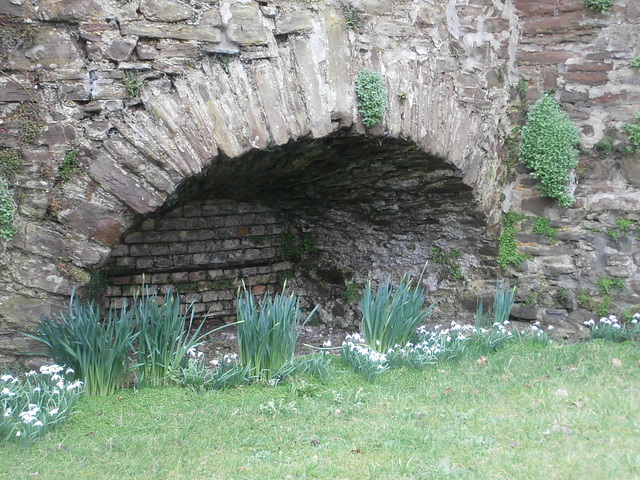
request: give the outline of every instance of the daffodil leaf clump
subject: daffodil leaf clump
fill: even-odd
[[[555,199],[560,206],[567,207],[573,204],[576,199],[566,190],[570,177],[569,172],[578,165],[577,159],[578,153],[577,146],[579,142],[578,129],[563,111],[557,101],[547,93],[530,108],[527,118],[527,123],[523,129],[520,158],[532,171],[532,176],[540,180],[540,189],[543,196]]]
[[[362,116],[364,125],[368,129],[379,123],[386,113],[388,99],[387,96],[387,90],[383,76],[379,72],[371,70],[365,69],[359,73],[356,83],[356,91],[359,101],[359,109]]]

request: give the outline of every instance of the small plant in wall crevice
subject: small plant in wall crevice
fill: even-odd
[[[359,101],[358,105],[365,126],[368,130],[381,121],[386,112],[388,100],[387,95],[387,90],[384,78],[381,73],[368,69],[364,69],[359,73],[356,83],[356,91]]]
[[[613,0],[585,0],[585,6],[590,9],[596,11],[603,13],[609,10],[613,6],[614,2]]]

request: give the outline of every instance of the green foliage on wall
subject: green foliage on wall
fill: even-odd
[[[585,0],[586,7],[592,10],[600,12],[605,12],[613,6],[614,2],[613,0]]]
[[[359,100],[359,107],[363,120],[364,125],[368,129],[379,123],[384,116],[386,112],[388,100],[387,95],[387,90],[383,76],[378,72],[372,70],[364,69],[359,73],[356,83],[356,90]]]
[[[6,176],[14,174],[18,171],[24,160],[19,150],[10,148],[0,148],[0,175]]]
[[[69,180],[72,174],[81,173],[82,171],[79,166],[78,161],[78,156],[79,154],[77,150],[67,150],[63,153],[65,153],[62,164],[59,166],[58,170],[60,177],[63,182]]]
[[[578,130],[561,108],[554,98],[546,94],[530,108],[527,118],[527,122],[522,132],[522,142],[520,150],[520,160],[526,164],[532,171],[532,176],[540,180],[540,189],[543,196],[555,199],[560,206],[567,207],[574,203],[575,198],[567,192],[567,186],[569,179],[569,172],[578,165],[577,159],[578,153],[576,147],[579,142]]]
[[[305,258],[309,254],[317,251],[317,247],[312,242],[310,238],[306,236],[299,236],[289,233],[282,233],[279,238],[280,256],[284,261],[299,262]]]
[[[134,72],[130,70],[122,70],[122,81],[124,86],[128,93],[131,98],[137,97],[140,91],[145,82],[145,78],[141,77]]]
[[[640,113],[635,116],[636,122],[635,124],[623,124],[622,130],[629,135],[629,141],[631,145],[626,148],[628,153],[640,152]]]
[[[32,44],[37,32],[36,28],[32,25],[16,19],[0,15],[0,59],[4,59],[8,56],[9,52],[21,48],[27,48]]]
[[[522,214],[518,214],[514,212],[507,212],[502,216],[503,232],[499,241],[499,252],[497,262],[502,268],[507,268],[511,265],[519,267],[522,262],[530,257],[530,255],[522,254],[517,252],[517,246],[516,239],[517,227],[520,222],[527,217]]]
[[[38,136],[44,124],[40,116],[40,109],[37,103],[33,101],[29,101],[21,104],[11,115],[10,120],[19,123],[21,126],[21,134],[20,139],[22,143],[32,143]]]
[[[640,55],[630,60],[630,62],[629,62],[632,67],[640,68]]]
[[[0,178],[0,242],[5,243],[10,241],[16,233],[15,220],[17,209],[13,198],[14,192],[7,180],[1,177]]]
[[[436,264],[441,265],[448,274],[455,280],[462,278],[462,274],[458,261],[463,255],[461,251],[453,249],[449,250],[446,250],[436,246],[431,246],[430,248],[431,258]]]
[[[552,227],[549,219],[542,217],[535,217],[532,223],[532,229],[533,233],[540,235],[546,236],[550,242],[555,243],[559,227]]]

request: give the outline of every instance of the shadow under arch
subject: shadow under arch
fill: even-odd
[[[424,151],[419,145],[402,139],[340,132],[321,138],[304,137],[266,150],[254,150],[233,159],[220,154],[201,175],[186,180],[160,209],[137,222],[111,254],[111,284],[105,296],[116,307],[144,279],[151,288],[164,293],[171,285],[183,294],[187,302],[195,302],[198,315],[208,315],[218,323],[232,320],[235,313],[233,302],[235,290],[243,281],[257,294],[279,288],[284,280],[302,296],[304,305],[321,304],[317,318],[322,322],[349,328],[358,322],[357,304],[346,291],[356,291],[368,280],[396,279],[406,272],[417,273],[428,259],[432,261],[425,280],[430,296],[441,299],[436,315],[458,319],[461,311],[475,312],[475,294],[470,295],[467,303],[460,301],[483,262],[483,250],[490,246],[483,214],[476,208],[472,189],[463,182],[463,174],[453,165]],[[460,252],[460,256],[442,263],[442,253]],[[434,262],[434,247],[440,251],[439,262]]]

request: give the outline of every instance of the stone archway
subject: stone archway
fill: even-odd
[[[278,288],[286,278],[309,304],[320,304],[319,316],[321,321],[353,328],[356,303],[346,293],[368,281],[415,272],[430,258],[432,264],[427,275],[431,299],[440,301],[438,312],[444,321],[475,311],[475,291],[469,291],[491,246],[484,215],[478,212],[471,187],[464,183],[461,171],[407,141],[377,137],[339,133],[319,139],[307,137],[268,150],[254,150],[239,158],[218,158],[202,175],[192,178],[159,210],[130,231],[112,253],[109,272],[114,282],[105,294],[116,307],[143,282],[154,291],[166,291],[170,286],[184,294],[187,303],[195,302],[196,313],[223,321],[234,318],[234,292],[243,282],[258,294]],[[449,252],[457,252],[445,266],[443,260]]]
[[[26,348],[16,331],[34,327],[42,313],[62,307],[75,287],[86,285],[92,272],[101,269],[125,234],[149,216],[162,211],[185,193],[211,191],[212,186],[199,183],[201,179],[231,175],[234,163],[243,172],[262,154],[272,163],[299,147],[310,153],[314,145],[328,146],[344,137],[371,150],[375,144],[405,152],[423,174],[417,181],[407,173],[397,176],[399,196],[414,184],[434,186],[430,197],[447,199],[431,212],[440,212],[437,225],[419,217],[397,223],[399,239],[407,225],[440,227],[434,238],[458,240],[469,234],[476,241],[480,235],[476,229],[492,211],[500,192],[494,188],[500,178],[496,133],[509,93],[495,72],[507,61],[514,62],[507,49],[510,30],[517,21],[510,5],[472,8],[458,11],[450,6],[421,6],[420,2],[359,1],[361,25],[356,31],[347,27],[342,2],[282,2],[276,7],[261,2],[225,1],[183,8],[180,19],[167,16],[172,4],[187,5],[177,0],[155,2],[165,6],[154,13],[139,3],[41,1],[37,10],[30,4],[12,6],[9,14],[35,19],[41,26],[33,48],[8,54],[7,67],[19,72],[10,83],[17,104],[36,97],[47,104],[42,132],[31,145],[20,145],[20,125],[9,124],[3,146],[20,148],[37,180],[24,180],[19,233],[8,246],[0,279],[0,316],[3,320],[1,351],[15,354]],[[353,82],[363,67],[382,72],[389,92],[387,114],[380,124],[367,133],[360,122]],[[394,211],[385,195],[396,191],[384,182],[365,213],[370,256],[380,247],[373,211],[392,219]],[[51,175],[69,149],[77,151],[82,174],[63,182]],[[309,206],[295,226],[302,232],[320,224],[329,233],[331,224]],[[404,270],[416,259],[409,255],[385,265],[371,265],[374,276]],[[375,162],[359,171],[375,180],[386,171],[383,152]],[[362,212],[350,211],[346,196],[333,223],[345,225]],[[123,71],[145,80],[138,95],[131,95]],[[29,82],[38,67],[38,89],[19,89],[13,82]],[[480,30],[477,35],[462,38],[460,25]],[[398,241],[399,248],[424,248],[427,244]],[[481,266],[482,258],[472,252],[465,262]],[[290,175],[304,174],[292,160]],[[346,182],[349,175],[338,173],[329,178]],[[330,189],[329,184],[320,182],[313,188]],[[436,191],[443,177],[444,192]]]

